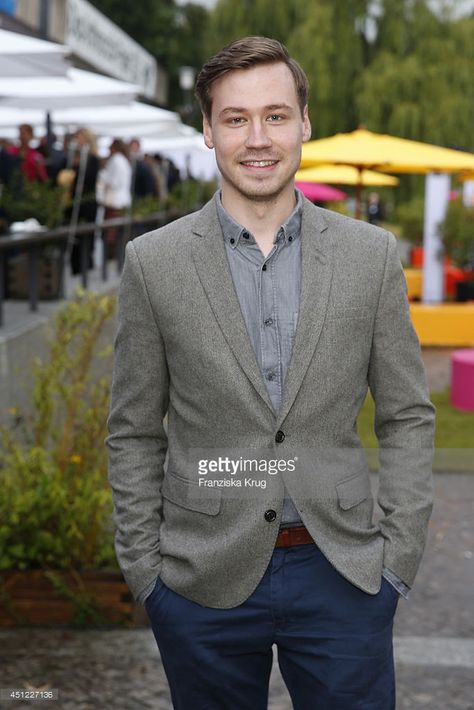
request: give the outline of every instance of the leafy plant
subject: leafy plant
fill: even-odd
[[[450,256],[455,265],[461,268],[474,267],[474,207],[465,207],[460,199],[450,202],[444,222],[440,226],[440,230],[443,242],[445,253]]]
[[[135,217],[145,217],[156,212],[159,212],[162,208],[162,203],[159,197],[149,195],[149,196],[140,197],[134,199],[132,207],[132,215]]]
[[[197,181],[193,179],[188,179],[180,182],[175,185],[168,197],[168,207],[180,209],[194,209],[208,201],[212,196],[217,188],[217,183],[214,181]]]
[[[111,345],[100,350],[102,332],[115,311],[115,298],[78,290],[74,299],[56,314],[52,335],[49,339],[49,359],[45,362],[36,361],[34,368],[34,383],[31,396],[31,412],[24,414],[11,409],[15,425],[1,430],[0,465],[0,570],[9,568],[26,569],[39,568],[67,569],[116,567],[111,526],[112,501],[107,479],[106,454],[104,444],[110,389],[110,376],[97,373],[101,360],[110,372]]]
[[[401,237],[414,245],[421,245],[423,240],[424,212],[424,197],[415,197],[409,201],[401,204],[396,208],[394,217],[401,228]]]
[[[55,228],[62,223],[67,200],[67,188],[59,186],[53,186],[48,183],[21,181],[14,181],[13,186],[9,188],[5,187],[1,195],[2,211],[6,219],[10,223],[17,221],[23,221],[30,218],[36,218],[39,223],[50,228]]]

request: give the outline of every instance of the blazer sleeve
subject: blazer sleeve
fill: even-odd
[[[368,382],[375,404],[375,417],[374,426],[379,445],[379,487],[378,502],[384,514],[378,525],[384,538],[384,565],[408,585],[412,585],[424,548],[433,499],[432,484],[432,466],[434,431],[434,408],[429,399],[419,341],[411,323],[405,278],[397,252],[396,241],[393,235],[388,235],[384,272],[374,326],[374,331],[368,375]]]
[[[109,435],[106,440],[109,462],[109,479],[113,492],[116,532],[115,545],[118,561],[127,582],[135,598],[159,575],[161,564],[159,545],[159,532],[162,506],[161,491],[164,464],[168,443],[164,422],[168,406],[169,377],[163,340],[152,310],[139,258],[133,242],[128,242],[119,293],[118,329],[115,344],[115,360],[110,414],[108,421]]]

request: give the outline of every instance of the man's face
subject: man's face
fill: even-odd
[[[290,194],[293,190],[294,175],[300,164],[302,143],[310,138],[311,129],[306,107],[302,118],[293,77],[288,67],[283,63],[263,64],[247,70],[234,70],[217,80],[212,87],[212,113],[210,119],[204,118],[203,127],[206,146],[215,148],[216,158],[223,180],[223,197],[227,200],[273,201],[283,194]]]
[[[19,139],[21,144],[24,145],[28,145],[32,137],[31,133],[27,127],[23,125],[19,127]]]

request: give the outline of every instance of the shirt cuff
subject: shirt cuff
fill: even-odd
[[[393,572],[387,568],[383,568],[382,576],[395,588],[398,593],[406,599],[410,598],[409,597],[410,588]]]
[[[137,599],[138,603],[143,604],[144,604],[146,600],[150,595],[152,592],[156,584],[158,577],[155,580],[148,585],[141,591],[137,597]]]

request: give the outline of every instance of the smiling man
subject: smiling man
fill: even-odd
[[[117,528],[115,550],[132,593],[146,605],[177,710],[266,710],[274,645],[295,710],[393,710],[395,703],[392,626],[399,595],[406,596],[420,564],[432,502],[431,473],[434,411],[428,397],[418,341],[410,322],[405,283],[393,236],[378,228],[314,207],[294,188],[294,175],[299,165],[302,143],[310,138],[306,74],[277,40],[250,36],[233,42],[206,63],[198,76],[196,93],[202,107],[205,144],[215,150],[223,186],[202,210],[128,243],[122,280],[108,448]],[[369,472],[357,430],[357,417],[369,387],[375,402],[375,431],[380,445],[379,519],[375,522]]]

